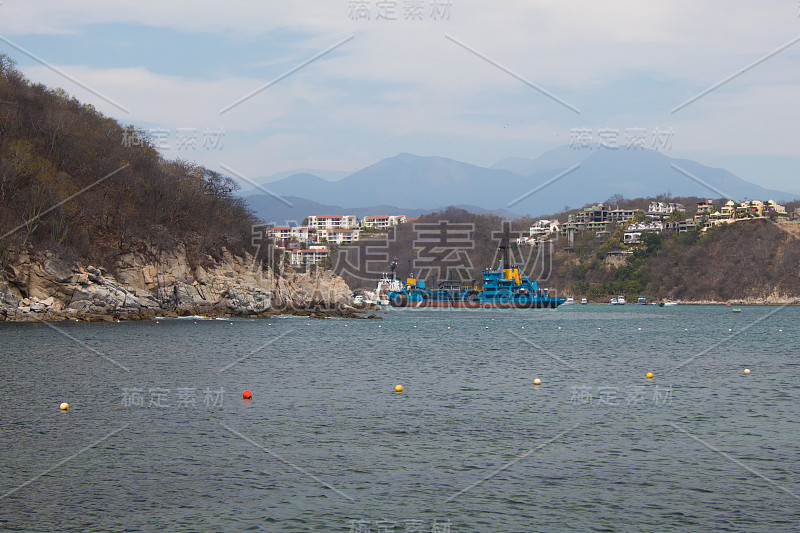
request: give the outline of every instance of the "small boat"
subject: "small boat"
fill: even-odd
[[[622,296],[618,296],[617,301],[617,305],[624,305],[626,304],[626,300],[624,296],[620,295]]]
[[[732,311],[734,313],[741,313],[742,310],[739,308],[733,308]]]
[[[618,303],[616,298],[611,298],[609,304],[610,305],[617,305]]]
[[[647,299],[644,297],[640,296],[637,300],[636,305],[647,305],[648,303]]]
[[[574,298],[571,296],[566,299],[566,301],[561,305],[573,304],[575,303]]]
[[[668,306],[675,306],[679,305],[675,302],[666,301],[668,302],[663,302],[663,306],[667,307]]]
[[[587,298],[582,298],[581,301],[581,305],[588,305],[588,301]]]

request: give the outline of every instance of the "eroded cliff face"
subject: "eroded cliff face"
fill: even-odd
[[[238,257],[226,252],[218,262],[209,261],[212,267],[191,266],[184,249],[180,247],[173,251],[146,255],[134,252],[124,252],[119,257],[115,277],[104,269],[88,265],[72,264],[51,253],[21,255],[6,267],[0,278],[0,317],[11,320],[62,319],[110,320],[119,319],[147,319],[156,316],[265,316],[282,313],[302,314],[312,316],[353,316],[355,310],[351,306],[351,290],[343,280],[332,272],[318,269],[308,273],[289,272],[279,275],[257,268],[251,256]]]

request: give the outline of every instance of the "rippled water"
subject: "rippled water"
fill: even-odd
[[[1,396],[0,528],[12,530],[329,531],[796,531],[800,517],[800,308],[746,307],[736,315],[724,307],[631,307],[565,306],[555,310],[389,310],[383,320],[163,320],[158,323],[48,324],[0,324]],[[244,389],[253,391],[252,402],[240,398]],[[70,412],[58,411],[62,400],[71,403]]]

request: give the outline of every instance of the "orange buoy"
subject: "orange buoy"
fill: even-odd
[[[249,390],[245,390],[243,393],[243,399],[248,400],[252,399],[252,392]]]

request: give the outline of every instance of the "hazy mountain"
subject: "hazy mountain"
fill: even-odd
[[[400,154],[394,157],[385,159],[336,182],[327,182],[321,179],[311,180],[307,174],[294,175],[267,185],[270,190],[279,195],[301,195],[314,201],[354,206],[367,206],[380,204],[405,205],[420,209],[433,209],[441,206],[463,204],[479,206],[488,210],[503,207],[503,200],[506,196],[501,191],[486,187],[488,183],[518,182],[522,177],[506,170],[489,169],[441,157],[422,157],[409,154]]]
[[[257,178],[252,181],[269,189],[271,183],[281,180],[290,176],[309,175],[316,177],[324,181],[336,181],[350,174],[344,171],[334,171],[322,169],[297,169],[293,170],[280,172],[264,177]],[[246,182],[241,182],[242,188],[239,192],[239,196],[251,194],[259,194],[259,189]]]
[[[523,176],[530,176],[536,173],[558,169],[567,169],[583,161],[595,152],[588,149],[580,150],[574,149],[569,146],[562,146],[544,153],[534,159],[519,157],[509,157],[495,163],[490,168],[510,171]]]
[[[433,209],[404,208],[388,205],[379,205],[351,208],[314,202],[301,197],[291,196],[281,197],[282,200],[267,194],[250,195],[245,198],[246,203],[258,218],[265,222],[277,225],[299,225],[308,215],[354,215],[358,217],[373,215],[396,215],[400,214],[410,217],[416,217],[421,215],[444,210],[448,206],[443,206]],[[488,210],[477,206],[467,205],[456,205],[456,207],[478,214],[484,214],[491,213],[507,219],[515,219],[521,215],[505,210]]]
[[[743,180],[723,169],[709,167],[690,160],[675,159],[655,150],[600,149],[596,148],[576,150],[566,146],[549,151],[535,159],[511,158],[496,163],[491,169],[440,157],[424,157],[408,154],[387,158],[333,183],[306,172],[290,176],[266,185],[270,191],[279,195],[305,198],[317,204],[312,212],[320,213],[323,208],[338,209],[330,213],[343,213],[341,206],[349,206],[348,213],[357,215],[358,208],[368,208],[371,215],[379,205],[410,206],[395,211],[409,216],[451,205],[461,205],[474,211],[475,206],[493,212],[504,210],[516,213],[539,215],[560,211],[566,206],[575,207],[604,200],[617,193],[629,198],[655,196],[667,192],[675,196],[728,197],[740,201],[751,199],[786,201],[796,198],[794,194],[764,188]],[[292,215],[301,218],[313,213],[292,211]],[[268,213],[269,205],[259,205],[258,212]],[[286,206],[272,205],[282,214]]]

